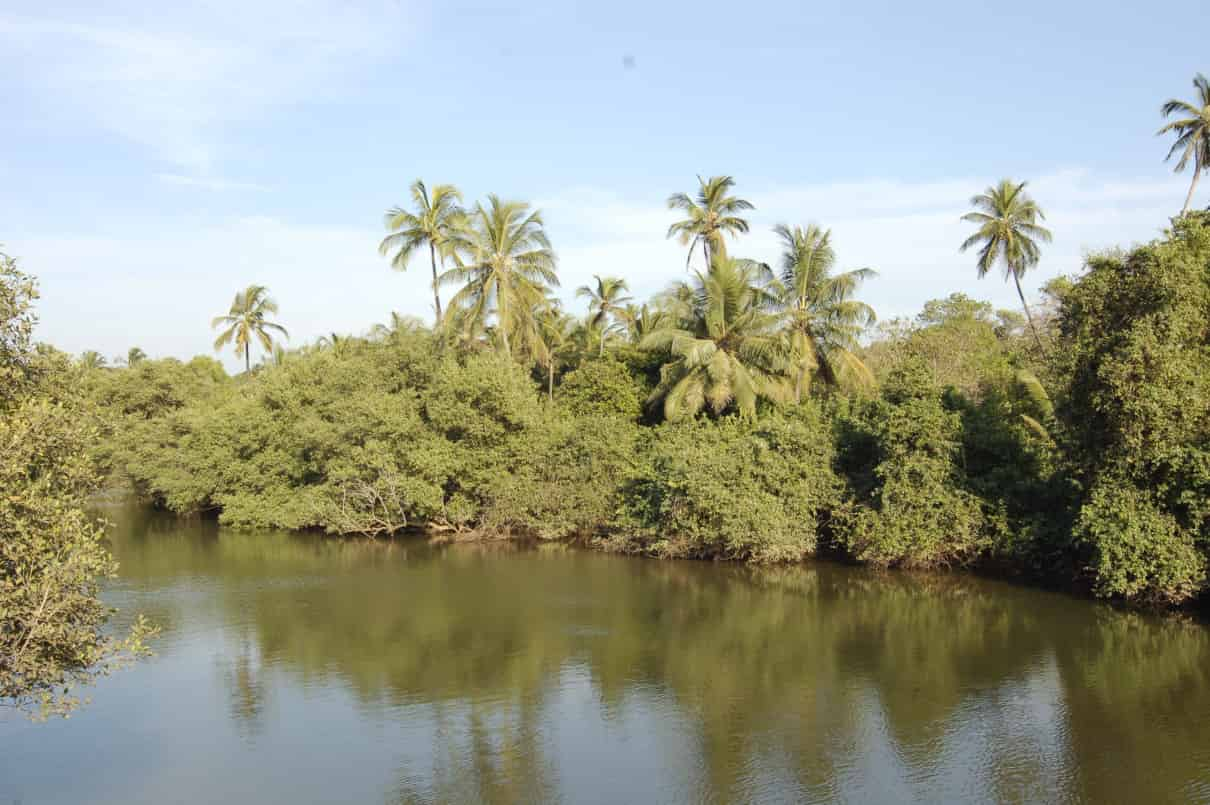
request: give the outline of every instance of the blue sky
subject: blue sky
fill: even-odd
[[[1030,283],[1077,270],[1085,251],[1151,238],[1180,207],[1188,181],[1164,165],[1158,105],[1169,96],[1192,97],[1192,74],[1210,70],[1205,41],[1210,9],[1204,2],[1141,3],[885,3],[810,4],[801,2],[541,4],[213,0],[187,4],[9,2],[0,6],[0,154],[0,242],[43,282],[41,337],[73,353],[93,347],[110,356],[137,344],[154,356],[209,352],[209,322],[248,281],[269,285],[298,344],[328,332],[362,332],[394,310],[429,315],[425,265],[394,275],[376,252],[382,210],[404,200],[411,179],[457,183],[471,199],[489,192],[532,201],[546,212],[567,296],[594,273],[625,275],[642,295],[684,274],[681,247],[665,241],[667,194],[692,188],[695,174],[731,173],[756,207],[753,231],[732,252],[767,259],[775,254],[771,224],[818,222],[833,227],[841,263],[881,271],[864,293],[884,317],[914,313],[924,300],[958,290],[1013,306],[1016,295],[996,278],[976,282],[970,257],[957,254],[967,197],[1003,175],[1029,179],[1057,237]]]

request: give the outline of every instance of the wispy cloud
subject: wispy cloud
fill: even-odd
[[[202,173],[215,163],[236,124],[259,118],[266,110],[301,101],[355,71],[368,68],[403,39],[410,26],[400,3],[387,1],[273,0],[254,3],[226,0],[204,3],[126,3],[39,10],[23,16],[0,12],[0,63],[43,96],[49,110],[65,108],[93,123],[152,149],[159,159]]]
[[[180,186],[198,188],[215,191],[264,191],[269,189],[265,185],[254,183],[237,181],[209,176],[200,176],[172,173],[158,173],[155,177],[163,183]]]

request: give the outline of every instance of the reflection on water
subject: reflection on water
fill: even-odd
[[[156,660],[99,685],[91,707],[69,721],[35,726],[10,718],[0,723],[0,802],[440,802],[796,801],[1183,802],[1210,800],[1210,631],[1201,625],[1127,614],[1068,597],[965,577],[880,574],[826,564],[771,569],[625,559],[552,546],[524,549],[498,544],[436,548],[421,542],[359,542],[280,534],[248,534],[121,509],[109,512],[122,576],[107,595],[127,613],[142,611],[164,626]]]

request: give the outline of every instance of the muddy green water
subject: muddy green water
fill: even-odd
[[[716,564],[629,559],[554,546],[524,549],[498,545],[432,547],[417,541],[365,543],[286,534],[247,534],[115,508],[114,549],[123,569],[105,595],[126,614],[141,610],[164,627],[155,660],[98,684],[90,707],[69,720],[37,725],[0,714],[0,804],[16,803],[751,802],[1210,802],[1210,631],[1206,626],[1128,614],[1070,597],[962,576],[883,575],[830,564],[763,570]]]

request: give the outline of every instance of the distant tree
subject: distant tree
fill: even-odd
[[[251,285],[236,294],[227,315],[215,317],[211,323],[212,329],[224,327],[213,347],[217,352],[229,344],[233,344],[237,355],[242,354],[245,359],[245,370],[250,372],[250,345],[255,338],[266,352],[271,354],[273,345],[272,331],[289,338],[288,332],[284,327],[268,320],[266,315],[279,313],[277,303],[268,296],[267,288],[259,285]]]
[[[978,277],[983,278],[998,262],[1002,264],[1005,280],[1011,278],[1014,282],[1032,332],[1040,350],[1042,345],[1030,310],[1021,287],[1021,279],[1029,269],[1037,265],[1040,257],[1039,242],[1049,243],[1052,239],[1052,233],[1038,222],[1045,220],[1044,212],[1025,191],[1028,182],[1017,183],[1005,178],[999,184],[972,198],[971,203],[975,210],[963,216],[961,220],[978,225],[976,232],[964,241],[959,250],[964,252],[975,246],[979,247],[977,263]]]
[[[641,342],[643,338],[661,327],[668,318],[670,314],[658,305],[644,303],[640,305],[630,304],[626,306],[624,317],[630,341],[636,344]]]
[[[388,323],[375,324],[370,331],[370,337],[376,340],[385,341],[395,341],[406,335],[418,333],[425,331],[426,327],[418,317],[402,314],[392,310]]]
[[[1189,210],[1201,172],[1210,166],[1210,81],[1199,72],[1192,81],[1197,95],[1193,103],[1172,99],[1164,103],[1161,109],[1162,114],[1166,119],[1175,115],[1181,116],[1163,126],[1156,134],[1176,133],[1177,138],[1164,161],[1169,160],[1179,152],[1180,156],[1174,168],[1177,173],[1182,172],[1192,159],[1193,166],[1192,178],[1189,190],[1182,209],[1182,214]]]
[[[545,367],[547,374],[547,391],[549,399],[554,400],[554,380],[557,366],[565,357],[571,342],[570,333],[574,323],[573,318],[563,311],[558,300],[554,298],[547,298],[535,311],[537,327],[540,338],[536,344],[535,357],[539,365]]]
[[[414,212],[396,206],[386,213],[385,225],[392,232],[380,243],[380,254],[391,254],[391,266],[398,271],[404,271],[416,249],[427,245],[430,255],[435,312],[438,325],[442,321],[443,312],[440,298],[438,264],[444,269],[444,261],[449,252],[450,235],[465,216],[459,205],[462,199],[460,191],[452,185],[437,185],[432,188],[431,195],[422,180],[415,180],[410,189],[414,205]]]
[[[451,300],[446,316],[467,320],[486,330],[489,318],[493,320],[496,338],[504,353],[511,356],[515,342],[537,340],[534,312],[546,297],[549,288],[558,286],[555,255],[545,231],[542,215],[523,202],[502,200],[491,194],[486,205],[477,204],[464,226],[451,234],[450,246],[459,263],[440,276],[440,284],[457,283],[462,285]]]
[[[89,370],[103,368],[107,362],[103,355],[96,351],[92,350],[88,350],[80,354],[79,362],[82,367]]]
[[[629,289],[624,279],[594,275],[596,280],[595,287],[585,285],[577,289],[576,296],[589,299],[589,324],[599,332],[599,355],[603,356],[605,342],[610,334],[624,331],[625,304],[631,302],[631,297],[624,295]]]
[[[747,232],[749,228],[748,222],[738,214],[755,208],[749,201],[729,195],[735,183],[731,176],[716,176],[704,181],[699,175],[699,189],[694,199],[684,192],[671,195],[667,202],[668,208],[685,213],[685,218],[672,224],[667,231],[667,238],[677,237],[682,244],[689,247],[686,264],[687,268],[695,247],[700,243],[704,260],[703,270],[708,272],[715,256],[726,255],[724,236]]]
[[[812,373],[817,373],[824,382],[836,386],[844,376],[855,376],[872,385],[872,375],[857,355],[859,335],[877,320],[874,310],[867,304],[853,298],[861,283],[877,275],[872,269],[862,268],[840,273],[834,273],[835,259],[830,232],[812,224],[805,228],[780,225],[774,229],[783,246],[778,297],[787,315],[787,333],[794,362],[795,402],[801,401],[802,392]]]
[[[125,360],[126,365],[133,368],[148,358],[147,354],[140,347],[133,347],[128,350]]]

